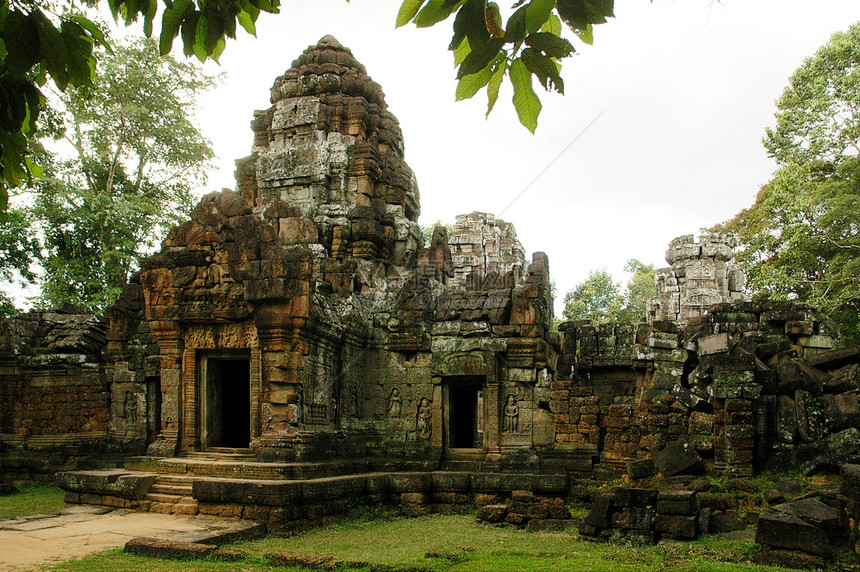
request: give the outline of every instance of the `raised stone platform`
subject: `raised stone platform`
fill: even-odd
[[[416,515],[432,512],[463,512],[473,506],[481,506],[504,500],[514,491],[525,490],[544,497],[565,497],[569,489],[568,473],[453,471],[423,470],[407,470],[401,465],[384,471],[385,462],[380,460],[335,461],[316,463],[265,463],[226,461],[197,458],[136,458],[130,461],[127,469],[59,473],[57,482],[66,492],[66,502],[101,505],[180,515],[203,515],[238,518],[263,522],[273,531],[291,530],[363,506],[388,505],[399,507],[403,514]]]

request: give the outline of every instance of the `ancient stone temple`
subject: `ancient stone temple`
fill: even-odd
[[[306,51],[272,87],[272,108],[254,114],[254,154],[237,162],[237,192],[226,191],[205,196],[189,221],[172,230],[159,253],[142,262],[142,270],[117,307],[141,307],[139,312],[112,310],[109,346],[117,370],[141,324],[151,331],[158,346],[162,428],[149,453],[164,455],[222,447],[249,449],[261,460],[320,458],[359,454],[438,459],[462,450],[498,458],[507,449],[547,439],[539,422],[550,415],[536,406],[542,391],[547,392],[552,357],[546,341],[550,317],[547,258],[539,254],[528,265],[511,225],[480,212],[458,217],[449,247],[445,233],[437,233],[425,249],[417,222],[420,207],[416,179],[404,160],[404,146],[398,123],[387,109],[382,92],[348,50],[328,36]]]
[[[458,216],[450,234],[438,226],[427,245],[418,224],[419,196],[414,175],[405,162],[403,137],[380,89],[348,50],[327,36],[306,51],[273,83],[270,109],[254,113],[252,155],[237,161],[237,188],[205,195],[187,221],[171,230],[160,251],[147,259],[104,318],[71,309],[26,314],[0,323],[0,457],[6,478],[48,478],[61,469],[105,469],[61,474],[68,500],[154,510],[240,516],[282,528],[345,510],[357,502],[398,504],[405,514],[490,502],[518,489],[544,496],[567,496],[576,480],[626,473],[635,478],[704,471],[745,476],[762,467],[826,466],[860,453],[859,350],[833,350],[832,334],[817,311],[802,304],[743,302],[740,276],[731,266],[731,241],[725,236],[682,237],[672,241],[647,325],[565,323],[554,333],[548,259],[538,251],[528,260],[512,224],[480,211]]]

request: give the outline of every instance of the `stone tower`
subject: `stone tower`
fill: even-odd
[[[412,265],[421,240],[417,221],[420,209],[418,187],[413,173],[404,160],[404,143],[397,119],[388,111],[381,88],[368,76],[364,67],[333,36],[325,36],[319,43],[306,49],[283,76],[277,78],[271,90],[272,108],[256,112],[252,125],[254,133],[253,155],[237,161],[237,180],[239,192],[254,211],[276,221],[280,237],[287,243],[319,243],[333,258],[380,259],[399,265]]]
[[[747,299],[742,292],[745,278],[742,271],[731,264],[736,243],[735,238],[725,234],[703,233],[697,243],[693,235],[684,235],[671,241],[665,257],[671,267],[659,269],[656,274],[657,297],[650,299],[648,310],[649,321],[666,320],[685,324],[689,319],[705,314],[711,305],[720,303]]]

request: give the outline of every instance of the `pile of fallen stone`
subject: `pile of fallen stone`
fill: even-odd
[[[502,504],[493,504],[480,507],[477,516],[477,522],[496,525],[503,524],[508,524],[531,531],[558,531],[568,527],[573,524],[569,510],[565,506],[563,499],[559,498],[539,498],[529,491],[513,491],[509,502]]]
[[[798,551],[818,556],[831,556],[835,548],[851,546],[856,554],[860,555],[860,531],[857,526],[860,521],[860,465],[843,465],[840,469],[840,487],[812,492],[790,502],[774,505],[760,513],[756,530],[756,540],[765,552],[772,552],[789,557],[791,552]]]
[[[637,537],[645,541],[654,542],[664,536],[680,539],[693,539],[697,538],[703,526],[700,522],[700,514],[697,507],[695,491],[683,490],[672,490],[660,491],[653,489],[631,488],[619,488],[614,491],[600,495],[596,500],[590,512],[578,529],[582,536],[608,538],[617,533]]]
[[[723,495],[700,494],[692,490],[663,490],[636,488],[618,488],[611,492],[604,493],[596,499],[589,514],[579,526],[580,534],[587,537],[607,539],[620,535],[646,542],[656,542],[661,539],[693,540],[706,533],[727,532],[743,528],[744,524],[726,511],[725,503],[718,502]]]

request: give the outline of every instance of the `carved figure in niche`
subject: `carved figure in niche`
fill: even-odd
[[[353,418],[358,418],[358,412],[359,406],[357,385],[353,385],[351,388],[350,399],[350,408],[349,415]]]
[[[514,433],[518,432],[519,426],[519,410],[515,396],[511,394],[507,398],[506,404],[504,410],[505,417],[503,427],[503,432],[508,433]]]
[[[130,391],[126,391],[125,395],[124,406],[125,415],[127,424],[132,425],[137,423],[137,405],[133,393]]]
[[[418,433],[421,438],[430,438],[432,431],[432,423],[431,419],[432,413],[429,400],[425,397],[419,401],[417,420],[417,427]]]
[[[392,418],[398,418],[401,416],[402,404],[402,400],[400,394],[399,389],[395,387],[392,390],[388,402],[388,416]]]

